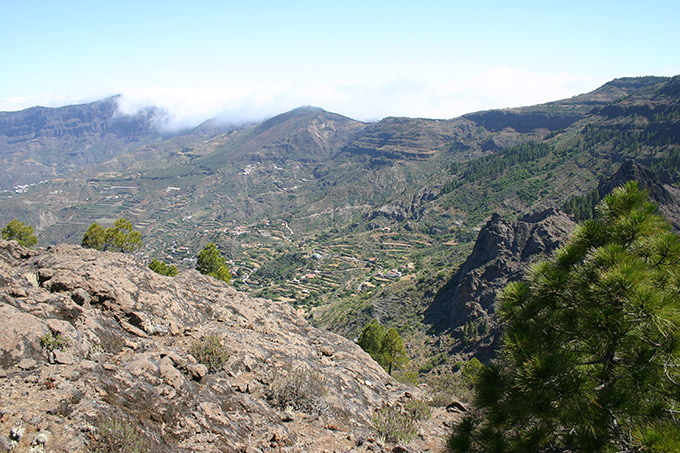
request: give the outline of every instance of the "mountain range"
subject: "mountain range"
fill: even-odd
[[[415,369],[431,369],[471,355],[490,356],[482,346],[495,343],[493,318],[482,328],[494,300],[483,302],[484,312],[469,309],[473,295],[456,290],[479,264],[469,261],[489,238],[485,226],[506,231],[533,229],[523,224],[540,218],[540,211],[574,221],[604,194],[597,189],[616,174],[625,162],[631,162],[655,178],[671,194],[680,177],[680,77],[618,78],[589,93],[536,106],[477,112],[453,119],[389,118],[368,124],[314,107],[302,107],[258,123],[236,128],[212,122],[168,136],[159,129],[164,112],[151,107],[129,117],[116,112],[116,97],[86,105],[0,113],[1,223],[17,218],[36,227],[40,244],[78,243],[89,223],[111,224],[117,217],[129,218],[144,237],[141,259],[161,259],[189,269],[196,255],[206,242],[216,242],[229,261],[236,287],[259,296],[285,301],[302,310],[311,322],[353,339],[371,317],[398,328],[408,340]],[[501,275],[495,288],[523,274],[527,263],[510,256],[512,275]],[[507,253],[522,253],[523,247],[508,247]],[[666,211],[676,212],[672,196]],[[548,254],[557,241],[539,251]]]

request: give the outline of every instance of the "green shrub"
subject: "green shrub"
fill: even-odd
[[[155,272],[161,275],[173,277],[179,273],[175,265],[169,265],[161,261],[155,259],[149,264],[149,268]]]
[[[475,406],[454,428],[448,445],[451,452],[488,451],[636,451],[680,451],[680,436],[673,438],[668,434],[680,432],[678,382],[680,359],[678,348],[680,292],[680,239],[637,183],[631,181],[609,193],[597,206],[595,219],[584,221],[573,233],[572,238],[547,261],[534,265],[526,281],[510,283],[498,296],[498,315],[504,330],[503,341],[495,360],[475,375]]]
[[[388,406],[376,411],[372,418],[372,422],[374,429],[378,435],[391,442],[408,442],[416,437],[417,429],[412,414],[404,413],[392,406]]]
[[[431,410],[429,405],[425,401],[421,400],[413,400],[407,404],[406,409],[407,413],[411,416],[413,420],[418,421],[426,420],[430,418],[431,414]]]
[[[137,424],[133,423],[121,415],[115,415],[111,417],[100,417],[95,424],[97,429],[94,435],[90,446],[90,450],[96,453],[144,453],[153,451],[154,444],[151,440]]]
[[[67,336],[63,336],[58,333],[56,335],[49,333],[40,337],[40,343],[41,347],[49,352],[54,350],[58,350],[62,351],[68,346],[70,342],[70,338]]]
[[[91,248],[102,251],[112,250],[123,252],[134,252],[142,247],[142,238],[141,233],[135,231],[130,221],[124,218],[120,218],[115,221],[113,226],[105,229],[96,223],[91,224],[82,239],[81,244],[84,248]]]
[[[463,363],[463,364],[460,370],[460,375],[464,382],[472,388],[475,384],[478,376],[483,367],[484,367],[481,363],[477,358],[473,357],[473,358]]]
[[[210,372],[219,371],[229,359],[229,354],[220,337],[216,335],[209,335],[201,338],[193,343],[189,352],[201,363],[207,367]]]
[[[357,343],[363,349],[391,375],[394,365],[403,365],[407,363],[408,359],[402,338],[395,328],[387,329],[383,326],[375,319],[371,319],[366,325],[359,336]]]
[[[409,385],[414,385],[414,386],[418,384],[418,374],[414,371],[403,371],[399,372],[394,372],[394,378],[399,382]]]
[[[327,392],[325,380],[319,373],[303,368],[298,368],[293,370],[284,376],[277,377],[272,384],[267,395],[267,399],[275,406],[283,408],[290,408],[312,414],[321,414],[328,408],[323,398]]]
[[[208,243],[199,253],[197,257],[197,264],[196,269],[202,274],[210,276],[230,284],[232,277],[230,272],[226,265],[226,261],[224,257],[222,257],[218,247],[213,243]]]
[[[267,281],[282,282],[290,280],[305,269],[310,266],[312,260],[306,259],[302,253],[297,252],[293,253],[286,253],[278,256],[270,261],[265,263],[257,270],[255,274],[258,279]]]
[[[473,400],[474,396],[473,385],[465,381],[460,371],[454,374],[428,375],[425,380],[431,390],[431,396],[429,402],[430,407],[445,407],[455,401],[461,402],[469,405]]]

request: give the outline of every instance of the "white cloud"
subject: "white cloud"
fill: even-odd
[[[145,106],[154,105],[168,111],[167,127],[172,129],[194,126],[207,119],[217,117],[229,122],[261,120],[302,105],[313,105],[360,120],[369,121],[380,119],[386,116],[400,116],[442,118],[450,118],[478,110],[529,105],[565,98],[594,89],[606,81],[597,81],[563,73],[539,73],[523,71],[508,67],[499,67],[471,74],[459,75],[454,74],[446,80],[417,80],[398,78],[384,83],[354,84],[343,82],[258,86],[204,87],[177,87],[125,88],[120,90],[121,98],[119,104],[122,113],[132,113]],[[0,99],[0,110],[16,110],[34,105],[56,106],[89,101],[106,97],[116,93],[92,93],[79,96],[71,95]]]

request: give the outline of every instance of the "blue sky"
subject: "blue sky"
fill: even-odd
[[[122,92],[121,108],[128,112],[149,103],[168,108],[172,125],[192,124],[216,115],[232,120],[261,119],[301,105],[314,105],[361,120],[373,120],[388,116],[454,117],[475,110],[528,105],[567,97],[591,90],[615,77],[680,74],[680,2],[674,1],[525,1],[521,2],[395,1],[197,1],[22,1],[0,0],[0,43],[0,110],[15,110],[35,105],[55,106],[93,100]]]

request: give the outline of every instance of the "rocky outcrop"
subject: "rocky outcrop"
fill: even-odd
[[[438,293],[426,316],[426,321],[434,326],[436,331],[450,330],[461,339],[456,352],[473,354],[482,359],[491,357],[499,339],[499,328],[495,314],[497,294],[510,282],[522,278],[530,263],[546,257],[567,240],[575,224],[567,215],[554,209],[527,215],[514,222],[508,222],[495,213],[480,232],[472,252],[456,273]],[[597,189],[599,199],[633,179],[649,191],[651,200],[658,204],[661,212],[671,223],[676,231],[680,231],[680,190],[672,185],[669,175],[658,175],[631,160],[623,162],[615,174],[608,178],[601,179]]]
[[[135,115],[124,115],[118,113],[118,95],[107,99],[87,104],[73,105],[57,108],[35,107],[17,112],[0,112],[0,136],[9,137],[13,142],[28,141],[41,137],[58,137],[69,136],[74,137],[112,135],[130,140],[136,136],[152,134],[157,134],[155,121],[164,114],[160,109],[153,107],[144,109]]]
[[[426,321],[434,326],[437,331],[451,330],[460,338],[468,336],[458,349],[473,351],[479,358],[487,358],[492,354],[499,332],[496,317],[496,299],[499,292],[510,282],[521,278],[530,263],[551,253],[567,240],[575,224],[566,214],[552,208],[544,211],[526,215],[513,222],[504,220],[500,215],[494,214],[480,232],[471,254],[444,287],[439,291],[426,315]]]
[[[357,345],[333,333],[311,327],[287,304],[251,298],[212,278],[190,270],[173,278],[157,275],[130,256],[63,245],[34,250],[22,248],[14,242],[0,241],[0,316],[3,333],[0,337],[0,436],[5,444],[28,452],[32,442],[48,442],[48,451],[88,451],[96,437],[116,420],[127,421],[140,428],[149,441],[161,451],[363,451],[382,448],[371,428],[371,415],[378,408],[423,396],[419,389],[409,389],[396,382]],[[220,365],[213,369],[199,362],[198,340],[215,335],[223,346]],[[438,446],[446,428],[441,423],[436,435],[422,434],[409,449]],[[21,436],[10,434],[17,429],[23,430]]]
[[[629,181],[637,181],[640,186],[648,190],[650,199],[659,206],[659,209],[664,216],[673,226],[676,232],[680,232],[680,190],[672,184],[671,175],[667,172],[658,175],[634,161],[630,160],[626,160],[620,166],[616,173],[608,178],[604,178],[598,183],[597,191],[600,198],[603,198],[613,190],[618,187],[622,186]]]
[[[399,222],[408,219],[417,220],[422,217],[426,210],[427,202],[436,198],[436,193],[429,188],[423,188],[409,199],[403,200],[396,200],[386,204],[366,215],[367,220],[369,221],[382,217]]]

